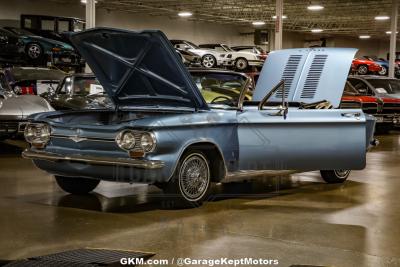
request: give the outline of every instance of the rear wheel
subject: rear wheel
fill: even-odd
[[[38,60],[42,58],[43,54],[43,50],[41,46],[39,44],[35,43],[31,43],[26,46],[26,53],[29,58],[29,59],[34,60]]]
[[[100,180],[84,178],[75,177],[55,176],[56,181],[60,188],[69,193],[78,195],[87,194],[95,189],[100,182]]]
[[[377,73],[382,76],[388,75],[387,74],[388,70],[387,69],[385,66],[382,66],[380,71]]]
[[[181,158],[179,162],[174,175],[168,183],[163,187],[164,193],[169,195],[171,198],[169,202],[169,206],[175,208],[183,208],[200,206],[208,195],[211,183],[210,174],[210,169],[208,160],[203,152],[196,150],[189,149]]]
[[[248,65],[248,61],[244,58],[238,58],[235,63],[235,66],[237,70],[242,70],[240,71],[247,69]]]
[[[325,182],[330,183],[343,183],[347,179],[350,174],[351,170],[321,170],[320,172],[322,177]]]

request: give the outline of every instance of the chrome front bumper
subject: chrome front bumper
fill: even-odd
[[[145,169],[156,169],[163,168],[165,164],[163,161],[153,160],[122,158],[100,157],[93,156],[77,155],[70,155],[68,156],[49,152],[41,151],[32,151],[31,149],[27,149],[22,152],[22,156],[27,159],[38,160],[43,160],[56,162],[59,161],[68,161],[86,163],[93,165],[106,165],[121,166],[138,168]]]

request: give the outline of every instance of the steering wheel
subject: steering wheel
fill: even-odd
[[[218,102],[226,101],[231,104],[233,105],[234,103],[232,99],[226,96],[219,96],[215,98],[211,101],[212,104],[216,104]],[[223,101],[218,101],[220,99]],[[224,102],[223,104],[225,104]]]

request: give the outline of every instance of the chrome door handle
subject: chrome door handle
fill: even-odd
[[[360,120],[360,118],[361,114],[359,113],[341,113],[342,116],[348,118],[357,118],[355,119]]]

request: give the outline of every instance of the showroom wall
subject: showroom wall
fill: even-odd
[[[131,29],[159,29],[165,32],[169,38],[180,38],[189,40],[196,43],[217,42],[221,42],[229,44],[253,44],[253,36],[247,33],[254,31],[252,27],[239,27],[228,25],[210,23],[196,22],[184,19],[172,19],[168,17],[143,15],[125,12],[109,11],[102,9],[98,9],[96,13],[96,22],[98,26],[104,26],[117,27]],[[63,16],[71,16],[84,18],[85,14],[85,6],[76,1],[76,4],[70,5],[63,5],[43,0],[16,0],[12,1],[0,1],[0,26],[9,25],[19,26],[19,17],[21,13],[42,14],[49,14]],[[377,55],[385,58],[389,48],[389,36],[382,39],[361,40],[357,38],[345,37],[327,37],[327,46],[346,47],[355,47],[359,49],[358,55]],[[323,35],[306,34],[291,32],[284,32],[283,41],[283,47],[288,48],[305,47],[310,41],[317,40]]]

